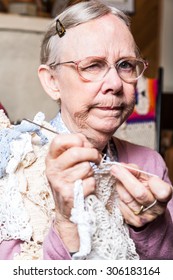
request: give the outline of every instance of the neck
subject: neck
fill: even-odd
[[[112,134],[110,135],[105,134],[101,133],[94,132],[93,134],[84,131],[85,132],[82,132],[86,137],[91,144],[92,142],[93,147],[100,151],[101,153],[111,138]]]

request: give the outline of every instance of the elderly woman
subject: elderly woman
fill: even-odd
[[[171,214],[173,215],[172,189],[165,164],[158,153],[149,149],[116,138],[116,131],[132,112],[135,104],[135,88],[137,81],[141,76],[148,65],[140,56],[133,37],[130,31],[128,18],[122,12],[97,1],[90,1],[77,4],[67,9],[56,18],[44,37],[41,53],[41,63],[38,72],[41,83],[47,94],[54,100],[60,101],[60,112],[50,123],[59,134],[55,136],[50,146],[46,159],[46,175],[54,197],[56,212],[55,218],[52,226],[44,241],[43,247],[45,259],[71,259],[72,255],[80,251],[82,241],[91,247],[83,258],[86,258],[92,252],[93,238],[96,245],[100,235],[104,237],[99,244],[105,249],[102,245],[108,237],[109,229],[116,224],[115,216],[120,218],[118,223],[124,224],[125,230],[120,230],[120,235],[128,235],[119,247],[115,231],[111,231],[110,236],[117,245],[120,252],[126,240],[129,245],[128,253],[121,256],[119,252],[119,258],[144,259],[173,259],[173,226]],[[111,242],[103,255],[96,250],[93,258],[114,258],[116,252],[111,252]],[[18,251],[20,240],[1,243],[4,249],[8,247]],[[87,241],[88,236],[85,231],[92,231],[93,220],[86,221],[94,215],[96,220],[94,233],[90,233],[91,240]],[[98,220],[98,208],[102,210],[102,216],[109,221],[108,226],[104,226],[104,219]],[[101,180],[104,176],[107,180],[105,185]],[[102,184],[103,191],[99,192],[99,184]],[[97,235],[97,226],[100,230]],[[80,211],[84,214],[80,216]]]

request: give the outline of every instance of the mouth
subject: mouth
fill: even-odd
[[[111,107],[107,106],[105,107],[97,107],[97,109],[105,111],[120,111],[124,108],[121,106],[116,106],[112,107],[111,105]]]
[[[123,105],[113,106],[99,106],[99,105],[93,108],[95,109],[97,113],[96,114],[101,118],[105,117],[108,118],[106,117],[110,118],[108,117],[118,118],[122,115],[124,110],[124,106]]]
[[[122,104],[120,105],[112,106],[114,105],[108,106],[99,106],[99,105],[95,107],[97,109],[103,111],[110,111],[119,112],[125,109],[123,108],[126,107]]]

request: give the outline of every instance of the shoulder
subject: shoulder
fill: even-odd
[[[135,154],[135,158],[139,152],[145,155],[151,155],[161,157],[159,153],[156,151],[150,148],[143,146],[132,143],[125,140],[124,140],[117,138],[114,137],[114,141],[118,150],[121,152],[123,151],[129,154],[130,154],[131,152],[133,157]]]
[[[118,153],[118,157],[120,162],[131,163],[138,165],[141,169],[159,176],[161,178],[168,182],[170,182],[168,176],[168,171],[165,163],[162,157],[157,151],[153,150],[150,148],[134,144],[127,141],[116,138],[114,138]]]

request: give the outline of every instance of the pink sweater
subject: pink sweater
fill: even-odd
[[[141,259],[173,259],[173,199],[168,203],[168,208],[165,214],[159,217],[153,222],[149,224],[145,229],[138,232],[134,231],[130,226],[129,229],[131,238],[135,241],[136,249]],[[116,139],[116,145],[120,162],[137,164],[140,168],[146,171],[157,175],[165,181],[170,183],[168,175],[167,169],[163,160],[158,153],[147,148],[128,143],[128,142]],[[48,234],[45,238],[43,245],[44,259],[51,260],[66,260],[71,259],[71,257],[60,238],[54,230],[52,225],[50,229]],[[12,240],[8,241],[3,241],[0,245],[0,260],[13,259],[14,253],[20,252],[20,244],[23,242],[19,240]]]

